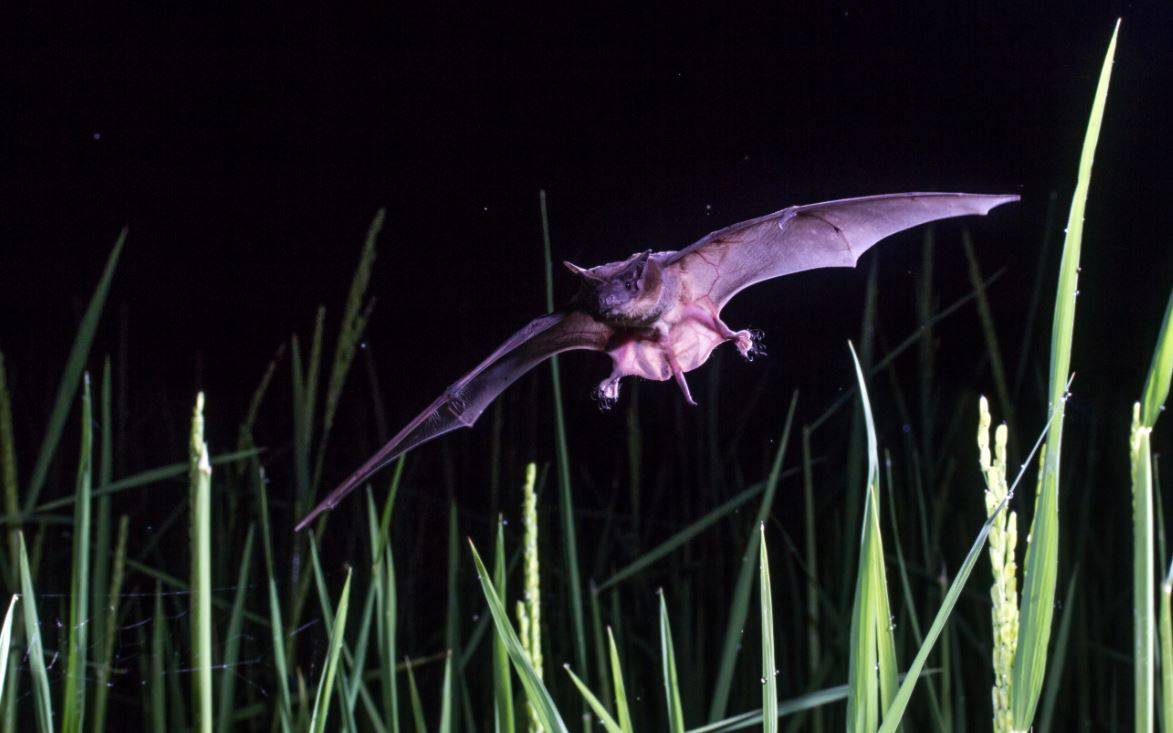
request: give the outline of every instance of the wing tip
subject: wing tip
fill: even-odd
[[[981,212],[982,215],[986,215],[993,209],[1006,204],[1019,202],[1022,197],[1018,194],[979,194],[979,196],[985,200],[987,204]]]
[[[331,511],[335,508],[336,504],[328,498],[317,505],[295,525],[294,530],[295,534],[299,533],[306,529],[313,521],[326,512]]]

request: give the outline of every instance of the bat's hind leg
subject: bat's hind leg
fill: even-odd
[[[767,352],[764,340],[764,332],[757,329],[746,329],[731,334],[730,339],[734,341],[739,352],[747,361],[752,362],[756,358],[766,356]]]
[[[666,356],[675,380],[682,392],[686,402],[691,406],[695,407],[697,404],[692,396],[683,370],[675,357],[671,352],[666,352]]]
[[[611,376],[599,384],[592,393],[592,398],[594,399],[600,410],[605,411],[610,410],[618,402],[620,389],[620,375],[613,373]]]
[[[717,315],[710,313],[706,313],[710,326],[723,339],[727,341],[733,341],[740,354],[748,361],[752,362],[755,358],[765,356],[766,352],[763,331],[756,329],[749,329],[734,331]]]

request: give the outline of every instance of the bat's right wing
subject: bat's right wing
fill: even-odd
[[[296,531],[304,529],[322,512],[332,509],[347,495],[373,474],[408,450],[459,428],[472,426],[487,406],[518,378],[546,359],[560,352],[575,349],[604,350],[613,333],[611,328],[580,310],[564,313],[553,313],[536,319],[516,333],[478,366],[451,386],[298,523]]]
[[[677,253],[665,262],[666,266],[675,265],[696,294],[707,295],[719,310],[739,291],[760,281],[796,272],[825,267],[853,267],[861,255],[879,241],[895,233],[931,221],[965,215],[984,214],[996,206],[1018,200],[1017,195],[990,195],[955,193],[904,193],[846,199],[789,208],[716,231]]]

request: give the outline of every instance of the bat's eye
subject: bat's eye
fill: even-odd
[[[635,280],[628,280],[624,282],[625,288],[629,291],[635,291],[637,286]]]

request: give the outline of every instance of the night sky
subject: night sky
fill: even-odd
[[[1086,391],[1124,404],[1138,393],[1173,271],[1169,129],[1173,83],[1173,14],[1166,3],[1065,4],[1061,9],[948,5],[937,11],[881,11],[866,3],[835,3],[769,12],[646,10],[571,15],[552,4],[512,12],[440,7],[426,14],[383,7],[352,8],[345,17],[256,10],[209,14],[160,7],[135,15],[92,7],[73,13],[24,6],[3,10],[6,53],[0,153],[0,342],[18,398],[18,433],[38,435],[79,317],[120,227],[131,229],[94,353],[116,350],[123,330],[138,419],[150,422],[165,403],[180,422],[196,388],[209,391],[210,420],[229,435],[269,357],[296,330],[306,340],[319,302],[336,323],[367,226],[378,206],[388,210],[371,292],[378,300],[368,335],[392,424],[405,419],[522,324],[545,309],[537,191],[548,191],[555,257],[591,266],[646,247],[679,248],[714,229],[796,203],[909,189],[1021,193],[1022,203],[969,222],[984,272],[1007,268],[991,293],[1009,364],[1018,363],[1021,318],[1035,275],[1051,191],[1059,195],[1052,233],[1061,233],[1095,81],[1115,17],[1124,19],[1088,211],[1075,365]],[[852,379],[844,341],[857,335],[867,268],[810,273],[763,285],[739,298],[726,314],[731,325],[763,328],[772,350],[766,368],[725,359],[719,381],[733,401],[766,370],[779,396],[800,387],[807,420]],[[919,232],[880,245],[878,311],[885,343],[897,342],[914,326],[913,285],[920,263]],[[964,377],[982,348],[972,307],[941,329],[942,374]],[[969,290],[958,223],[939,226],[936,277],[942,306]],[[570,357],[564,371],[572,412],[599,426],[586,395],[607,370],[603,357]],[[559,269],[558,298],[571,294],[571,278]],[[652,385],[664,401],[678,399],[673,385]],[[357,378],[346,399],[361,403],[366,394]],[[761,418],[775,425],[783,398]],[[1053,289],[1053,248],[1043,297]]]

